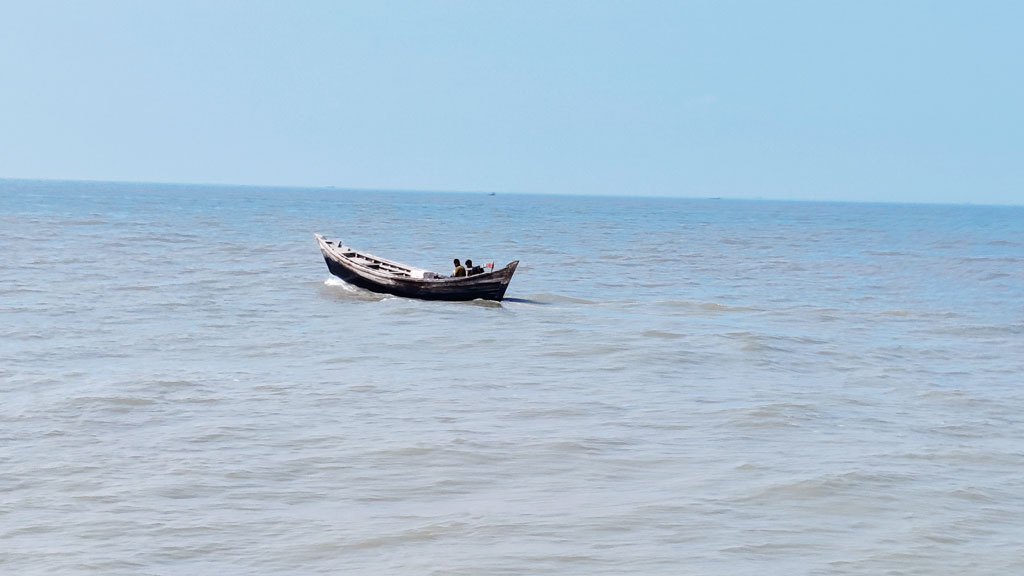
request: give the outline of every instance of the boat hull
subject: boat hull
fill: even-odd
[[[354,251],[317,235],[318,243],[330,273],[346,282],[373,292],[426,300],[465,301],[479,299],[495,301],[502,300],[519,262],[513,261],[503,268],[492,272],[457,278],[424,278],[402,277],[402,271],[414,270],[403,265]],[[364,264],[371,260],[377,268],[371,268]],[[387,268],[397,272],[384,272],[381,268]]]

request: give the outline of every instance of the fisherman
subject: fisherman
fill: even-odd
[[[462,266],[459,259],[455,258],[453,261],[455,268],[453,272],[452,277],[465,277],[467,274],[466,268]],[[466,262],[469,264],[469,261]]]
[[[467,275],[471,276],[474,275],[483,273],[483,268],[478,266],[474,266],[471,259],[467,259],[466,262],[465,267],[467,271]]]

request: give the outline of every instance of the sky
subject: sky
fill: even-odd
[[[1024,2],[876,0],[476,1],[102,1],[0,0],[0,178],[17,178],[517,193],[1009,204],[1024,204]]]

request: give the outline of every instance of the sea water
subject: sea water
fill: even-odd
[[[0,574],[729,574],[1021,574],[1024,567],[1024,207],[1010,207],[571,197],[14,181],[0,184]],[[372,294],[330,277],[314,240],[315,231],[380,256],[447,273],[452,259],[521,264],[502,304],[425,302]]]

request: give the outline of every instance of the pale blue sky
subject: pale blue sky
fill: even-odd
[[[0,0],[0,177],[537,193],[931,202],[1024,203],[1024,2],[850,1],[499,2],[181,1],[61,2]]]

